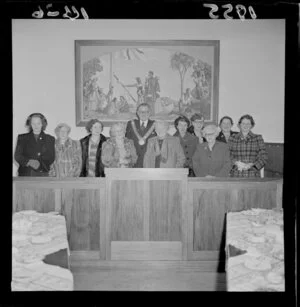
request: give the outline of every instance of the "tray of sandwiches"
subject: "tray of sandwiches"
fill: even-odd
[[[283,214],[282,210],[276,209],[272,210],[262,209],[252,209],[239,212],[228,212],[226,216],[226,265],[227,287],[227,291],[262,291],[266,292],[273,291],[285,291],[284,264],[283,224]]]
[[[57,212],[41,213],[31,210],[26,210],[17,212],[13,214],[12,249],[12,278],[11,287],[12,291],[56,291],[73,290],[73,276],[69,268],[68,259],[70,253],[67,239],[66,224],[64,216],[59,215]],[[62,261],[56,261],[60,256],[66,254],[63,258],[64,263],[62,266]],[[45,259],[51,259],[51,261],[45,261]],[[56,257],[48,257],[54,255]]]

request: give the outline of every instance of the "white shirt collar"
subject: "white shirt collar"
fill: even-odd
[[[147,119],[145,122],[144,120],[144,126],[147,127],[148,121]],[[140,126],[142,126],[143,121],[141,119],[140,122]]]

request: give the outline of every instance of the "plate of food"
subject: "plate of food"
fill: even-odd
[[[31,238],[31,242],[34,244],[42,244],[46,243],[51,242],[52,238],[51,236],[45,235],[41,235],[39,236],[34,236]]]

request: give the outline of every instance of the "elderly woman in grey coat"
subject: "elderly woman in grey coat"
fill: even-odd
[[[167,121],[155,121],[155,129],[157,136],[153,137],[148,140],[147,149],[144,158],[144,168],[183,168],[186,159],[179,138],[168,134],[169,124]]]
[[[214,125],[207,125],[203,130],[204,138],[208,141],[198,145],[192,159],[193,161],[193,169],[195,173],[196,177],[229,177],[231,166],[231,162],[229,148],[227,144],[222,142],[216,141],[216,137],[217,137],[219,133],[218,128]]]

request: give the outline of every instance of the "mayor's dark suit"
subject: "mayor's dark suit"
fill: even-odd
[[[157,135],[155,131],[155,129],[146,140],[144,145],[141,145],[137,142],[140,142],[132,128],[131,120],[127,124],[125,137],[134,141],[134,144],[138,158],[136,164],[132,167],[137,168],[143,168],[143,162],[145,153],[147,149],[147,145],[148,139],[152,137]],[[154,122],[155,121],[149,119],[146,127],[142,133],[142,131],[140,125],[140,120],[138,119],[134,119],[135,124],[137,131],[140,135],[142,137],[145,135],[152,126]]]
[[[89,151],[89,142],[91,137],[91,133],[89,135],[81,139],[80,140],[82,152],[82,169],[80,175],[80,177],[87,177],[88,175]],[[104,166],[101,161],[102,145],[106,140],[105,136],[101,134],[100,136],[100,140],[97,149],[96,156],[95,173],[95,177],[103,177],[105,176],[104,171]]]
[[[41,132],[37,140],[35,138],[33,131],[29,133],[23,134],[18,135],[17,145],[15,152],[15,160],[19,163],[18,174],[20,176],[48,176],[50,165],[54,162],[55,156],[55,138],[52,136]],[[39,169],[35,170],[30,166],[26,166],[29,160],[38,160],[40,163]]]

